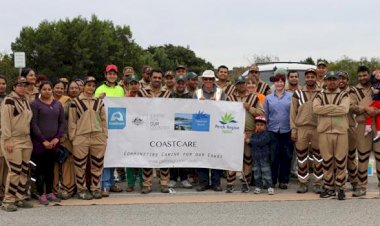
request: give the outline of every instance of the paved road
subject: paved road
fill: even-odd
[[[135,226],[142,225],[219,225],[306,225],[379,225],[380,199],[371,199],[365,200],[359,199],[342,201],[332,200],[304,201],[266,202],[209,203],[203,204],[159,204],[129,205],[77,206],[45,207],[23,210],[13,213],[0,212],[0,225],[113,225],[131,225]]]

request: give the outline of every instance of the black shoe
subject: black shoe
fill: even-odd
[[[288,188],[287,184],[280,183],[279,186],[280,189],[284,190],[288,189]]]
[[[223,191],[223,190],[221,186],[222,185],[214,185],[212,188],[214,191],[219,192]]]
[[[250,190],[248,185],[247,184],[243,184],[242,187],[241,191],[243,192],[241,193],[248,193]]]
[[[335,192],[336,191],[324,189],[320,194],[320,198],[327,198],[332,197],[336,195]]]
[[[233,193],[234,191],[234,186],[232,185],[227,185],[226,189],[226,193]]]
[[[196,191],[200,192],[203,191],[204,191],[210,188],[208,185],[199,185],[196,189]]]
[[[345,200],[346,197],[345,192],[343,189],[339,189],[338,194],[338,200]]]

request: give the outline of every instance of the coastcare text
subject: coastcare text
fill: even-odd
[[[195,141],[150,141],[149,143],[150,147],[161,148],[168,148],[185,147],[189,147],[196,148],[197,146],[197,142]]]

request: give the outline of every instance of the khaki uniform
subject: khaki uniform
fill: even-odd
[[[106,114],[104,105],[102,100],[94,97],[85,97],[82,92],[80,96],[72,100],[69,110],[68,131],[70,141],[72,141],[73,149],[73,156],[75,168],[76,185],[79,192],[82,192],[86,190],[86,178],[85,174],[88,157],[91,164],[91,180],[90,191],[100,191],[100,179],[103,168],[104,157],[107,141],[108,133],[106,121]]]
[[[241,102],[249,104],[250,108],[249,110],[246,110],[245,131],[248,137],[251,137],[252,132],[255,127],[255,117],[260,115],[264,115],[264,111],[262,107],[256,94],[250,93],[247,91],[245,95],[242,97],[239,96],[236,90],[231,95],[227,96],[226,101]],[[245,143],[244,147],[243,168],[243,172],[248,184],[250,184],[252,179],[252,166],[253,160],[251,154],[251,150],[249,145]],[[236,171],[227,171],[227,185],[234,185],[236,180]]]
[[[292,135],[296,135],[297,139],[295,146],[297,158],[298,170],[298,179],[300,183],[306,184],[309,180],[309,169],[312,168],[315,180],[314,181],[314,185],[320,185],[323,177],[322,160],[320,152],[318,135],[317,130],[317,118],[313,111],[313,101],[317,94],[321,92],[321,89],[317,87],[313,89],[308,89],[305,87],[294,92],[292,99],[290,113],[290,122],[292,133]]]
[[[317,130],[319,134],[319,139],[320,141],[319,146],[323,160],[323,170],[324,188],[328,190],[335,190],[335,188],[343,188],[346,181],[346,172],[348,148],[348,128],[349,128],[347,115],[350,107],[350,98],[346,92],[341,92],[339,88],[333,92],[326,90],[317,94],[313,102],[313,110],[315,115],[316,113],[318,118],[317,125]]]
[[[5,98],[1,108],[1,125],[2,129],[1,142],[1,150],[3,154],[9,170],[7,177],[3,202],[8,203],[12,203],[18,200],[23,200],[27,188],[27,178],[29,171],[29,162],[32,150],[32,143],[30,137],[30,123],[32,116],[32,112],[29,104],[26,98],[18,96],[14,91],[10,95]],[[5,144],[13,144],[13,151],[10,153],[5,150]]]
[[[150,83],[145,81],[146,80],[142,79],[139,81],[140,85],[140,86],[142,89],[150,87]]]
[[[230,81],[227,81],[226,85],[222,87],[220,82],[218,80],[216,83],[217,87],[221,88],[227,97],[231,95],[232,95],[236,88]]]
[[[260,80],[257,85],[257,91],[255,92],[260,93],[265,95],[265,96],[270,94],[271,92],[270,86],[265,82],[262,80]]]
[[[0,143],[0,200],[2,200],[4,196],[4,194],[6,182],[8,172],[8,168],[3,154],[2,155],[1,146],[1,141]],[[0,109],[3,102],[2,102],[5,96],[4,94],[4,96],[0,96]],[[1,126],[0,128],[0,138],[1,136]]]
[[[352,107],[350,106],[350,110],[348,114],[349,129],[348,130],[348,156],[347,161],[348,181],[352,184],[356,184],[358,183],[357,174],[358,165],[356,157],[357,141],[357,131],[356,124],[357,124],[355,119],[354,114],[352,111]],[[355,101],[355,100],[351,94],[351,87],[348,86],[344,91],[348,93],[349,93],[351,105],[356,102]]]
[[[149,85],[148,87],[140,89],[137,95],[138,97],[155,98],[170,98],[171,94],[171,92],[162,88],[157,92],[153,92]],[[153,168],[143,168],[143,186],[151,188],[152,186],[153,172]],[[170,179],[170,172],[169,168],[160,168],[160,185],[163,186],[168,186]]]
[[[365,110],[370,104],[372,101],[372,91],[370,87],[366,88],[359,84],[356,86],[351,88],[350,94],[352,102],[350,110],[356,115],[357,129],[356,133],[357,141],[358,165],[357,178],[358,184],[358,188],[365,189],[367,188],[368,180],[367,176],[368,164],[371,152],[373,149],[374,153],[378,180],[380,181],[380,142],[373,143],[373,135],[371,132],[368,136],[364,136],[365,124],[365,120],[368,116]],[[380,189],[380,182],[379,187]]]
[[[62,165],[57,163],[55,165],[54,171],[53,192],[57,194],[60,192],[61,194],[65,193],[70,195],[74,194],[76,186],[75,181],[75,175],[73,155],[72,156],[73,147],[71,142],[68,137],[67,128],[66,131],[60,140],[60,145],[66,148],[70,153],[67,159]],[[64,108],[66,119],[68,121],[68,116],[69,108],[71,104],[71,99],[68,99],[64,104]]]
[[[30,103],[36,98],[38,97],[39,93],[38,89],[35,87],[33,87],[33,90],[30,94],[29,91],[26,95],[25,93],[25,97],[28,101]]]

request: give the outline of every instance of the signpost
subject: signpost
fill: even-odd
[[[26,65],[25,52],[14,52],[14,64],[15,68],[19,68],[19,75],[21,75],[21,71]]]

